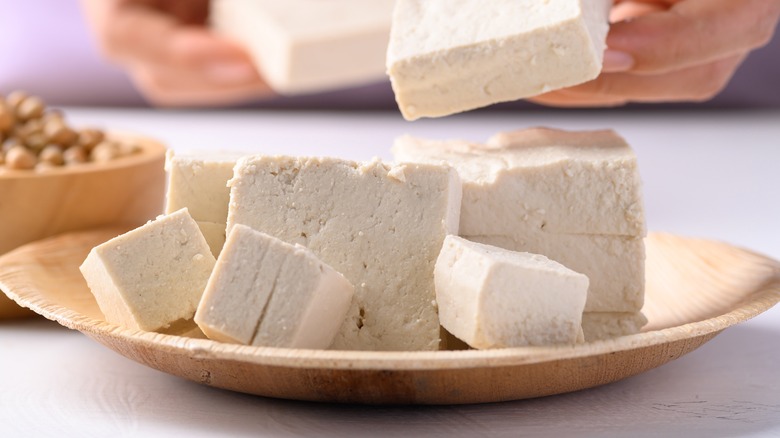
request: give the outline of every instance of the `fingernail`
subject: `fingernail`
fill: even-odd
[[[240,83],[249,82],[257,78],[257,72],[251,64],[243,63],[217,63],[207,66],[205,69],[206,74],[210,77],[212,81],[220,83]]]
[[[632,69],[635,62],[633,56],[628,53],[611,49],[607,49],[604,54],[604,58],[603,62],[602,71],[607,73],[624,72]]]

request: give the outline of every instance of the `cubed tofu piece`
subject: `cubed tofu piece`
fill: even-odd
[[[582,339],[581,320],[588,289],[587,277],[541,255],[517,252],[469,241],[456,236],[447,236],[434,270],[436,293],[441,324],[451,333],[476,349],[515,347],[530,345],[573,344]]]
[[[366,84],[383,80],[385,76],[385,55],[389,37],[394,0],[283,0],[213,0],[211,6],[211,23],[216,30],[242,43],[251,55],[263,77],[277,93],[290,95]]]
[[[646,317],[640,312],[584,312],[582,320],[582,326],[586,342],[591,342],[639,333],[641,329],[648,321]]]
[[[232,178],[234,165],[242,155],[237,153],[185,152],[174,153],[171,149],[166,158],[166,169],[168,173],[168,181],[166,213],[171,213],[186,207],[194,219],[199,222],[209,222],[215,224],[226,224],[229,199],[229,189],[226,182]]]
[[[324,349],[329,347],[341,326],[352,301],[354,287],[342,275],[320,261],[311,251],[300,245],[292,245],[238,223],[233,227],[209,281],[195,316],[195,322],[209,338],[220,341],[259,346]]]
[[[197,225],[185,208],[166,216],[162,216],[134,230],[110,240],[92,249],[80,269],[86,281],[107,321],[128,328],[151,331],[167,327],[179,320],[191,318],[197,307],[215,263],[215,259]]]
[[[572,132],[544,128],[536,128],[495,135],[486,145],[460,141],[431,141],[405,136],[396,140],[393,150],[395,161],[402,162],[448,163],[456,168],[464,184],[460,228],[461,235],[498,235],[505,236],[540,230],[551,233],[610,235],[638,237],[646,234],[640,178],[635,154],[624,140],[611,130]]]
[[[645,268],[645,251],[643,239],[631,237],[549,233],[542,231],[534,231],[517,237],[505,236],[462,236],[466,239],[515,251],[528,252],[542,254],[576,271],[588,276],[590,284],[585,312],[638,312],[644,304]]]
[[[608,29],[608,16],[613,0],[420,0],[398,0],[393,17],[390,41],[387,53],[387,68],[399,108],[406,119],[444,116],[505,101],[511,101],[582,83],[596,78],[601,71]]]
[[[334,342],[333,348],[352,350],[434,350],[439,348],[440,336],[433,281],[433,268],[445,236],[457,232],[460,207],[461,184],[454,169],[439,165],[411,164],[392,166],[376,161],[361,163],[329,158],[319,158],[254,156],[239,160],[232,183],[228,230],[237,224],[244,224],[290,243],[297,243],[308,247],[323,261],[345,276],[355,287],[355,298],[346,320]]]

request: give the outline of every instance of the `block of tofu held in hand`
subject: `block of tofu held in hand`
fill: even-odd
[[[588,290],[588,278],[540,255],[516,252],[468,241],[456,236],[447,236],[436,264],[434,273],[439,314],[442,326],[455,336],[477,349],[564,344],[574,344],[583,340],[581,321]]]
[[[515,100],[582,83],[597,77],[601,70],[608,29],[608,14],[614,0],[398,0],[394,14],[387,56],[387,68],[401,113],[409,120],[425,117],[438,117],[469,110],[500,102]]]
[[[195,316],[195,321],[207,337],[215,340],[248,345],[296,348],[314,348],[325,349],[329,347],[342,324],[352,299],[354,288],[342,275],[323,263],[309,250],[299,245],[292,245],[240,224],[233,226],[207,286]]]
[[[149,331],[165,328],[179,320],[192,318],[215,263],[209,248],[197,225],[185,208],[166,216],[162,216],[134,230],[110,240],[92,249],[80,269],[86,281],[107,321],[124,327]]]
[[[263,77],[277,93],[290,95],[360,85],[385,79],[385,55],[389,37],[394,0],[211,0],[211,24],[219,32],[231,37],[246,46]]]
[[[456,172],[447,166],[422,164],[388,165],[378,161],[359,163],[339,159],[273,156],[254,156],[240,159],[231,182],[231,199],[227,230],[241,223],[290,243],[298,243],[310,249],[323,261],[345,276],[356,287],[353,304],[332,348],[346,350],[437,350],[440,343],[440,329],[435,302],[433,267],[445,236],[457,232],[460,207],[461,185]]]

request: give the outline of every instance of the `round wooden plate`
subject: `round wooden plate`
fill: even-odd
[[[89,249],[125,230],[106,229],[66,235],[24,246],[0,258],[0,286],[14,301],[67,327],[81,331],[119,353],[140,363],[196,382],[242,392],[280,398],[353,403],[438,404],[492,402],[543,396],[573,391],[613,382],[652,369],[694,350],[726,328],[760,314],[780,301],[780,263],[762,256],[721,243],[657,234],[648,237],[646,314],[650,322],[642,334],[575,346],[432,352],[359,352],[302,350],[238,346],[197,338],[197,331],[185,324],[164,334],[129,330],[106,322],[78,270]]]

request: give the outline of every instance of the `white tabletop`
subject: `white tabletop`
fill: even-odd
[[[436,407],[376,407],[331,405],[275,400],[218,390],[173,377],[130,361],[82,335],[41,319],[0,322],[0,436],[193,436],[504,436],[645,436],[718,437],[725,436],[780,437],[780,310],[780,305],[753,320],[729,329],[693,353],[664,366],[614,384],[575,393],[533,400],[484,405]],[[498,131],[540,125],[573,129],[615,128],[636,148],[644,183],[649,229],[726,241],[780,259],[780,204],[777,193],[780,186],[780,111],[667,113],[655,112],[558,112],[470,115],[407,123],[394,113],[169,112],[73,109],[67,112],[76,124],[95,124],[150,134],[166,141],[175,149],[217,149],[271,153],[334,155],[357,159],[388,156],[392,138],[405,133],[434,138],[462,138],[479,141]]]

